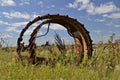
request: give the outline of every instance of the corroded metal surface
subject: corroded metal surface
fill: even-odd
[[[17,52],[19,57],[21,57],[21,48],[20,44],[23,40],[23,36],[26,31],[30,26],[38,21],[42,21],[33,31],[29,40],[28,48],[29,54],[29,62],[33,64],[37,63],[36,62],[35,45],[36,45],[35,43],[37,36],[38,38],[37,34],[40,28],[45,24],[50,23],[48,24],[52,23],[56,23],[61,25],[66,28],[69,34],[74,38],[76,51],[76,62],[78,63],[80,62],[79,58],[80,57],[78,56],[82,54],[88,58],[91,58],[92,54],[92,41],[90,37],[89,32],[85,29],[84,25],[78,22],[77,20],[66,15],[67,16],[63,15],[56,14],[50,15],[51,14],[47,14],[45,15],[36,17],[36,18],[29,22],[28,23],[25,27],[21,32],[17,42]]]

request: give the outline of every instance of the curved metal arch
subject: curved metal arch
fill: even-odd
[[[67,16],[62,16],[64,15],[59,16],[59,14],[55,14],[51,15],[47,14],[40,17],[41,16],[39,16],[35,18],[31,21],[30,21],[26,24],[25,28],[23,28],[17,41],[17,52],[19,56],[21,56],[20,53],[20,48],[21,50],[20,45],[22,41],[24,39],[22,38],[24,34],[29,27],[36,22],[40,20],[48,19],[52,18],[50,19],[56,18],[54,19],[59,19],[63,17],[70,18]]]
[[[81,40],[79,40],[79,44],[81,44],[81,46],[82,46],[84,50],[82,51],[84,51],[84,55],[88,55],[87,56],[89,59],[92,55],[92,41],[89,35],[89,32],[85,29],[84,25],[80,23],[75,19],[68,17],[69,16],[60,15],[56,14],[58,15],[52,15],[46,14],[48,15],[41,16],[41,17],[39,16],[34,19],[35,20],[30,21],[22,31],[18,39],[17,45],[18,47],[17,46],[17,51],[18,55],[20,55],[19,48],[20,48],[19,45],[22,40],[22,37],[25,32],[30,26],[31,25],[36,22],[40,20],[44,20],[43,22],[34,29],[32,35],[31,33],[31,38],[29,40],[29,46],[28,44],[30,56],[31,58],[34,53],[35,56],[35,50],[34,50],[35,48],[34,43],[35,45],[35,41],[37,34],[37,33],[42,26],[43,25],[49,23],[56,23],[61,25],[65,27],[66,29],[67,27],[68,33],[69,31],[72,35],[74,32],[78,32],[78,33],[81,38]]]

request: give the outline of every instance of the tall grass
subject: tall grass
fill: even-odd
[[[14,55],[15,57],[16,52],[15,48],[9,48],[8,51],[7,51],[0,49],[0,80],[120,80],[120,40],[119,40],[114,44],[114,48],[113,49],[113,44],[110,43],[108,44],[99,43],[95,45],[93,45],[94,47],[93,55],[91,59],[89,60],[83,60],[83,61],[79,66],[75,66],[74,63],[75,53],[74,55],[73,51],[69,51],[66,53],[66,57],[67,58],[63,59],[60,53],[57,48],[53,48],[53,53],[48,52],[50,51],[45,51],[41,48],[39,46],[36,50],[36,52],[37,56],[41,56],[47,58],[51,58],[56,60],[56,64],[53,66],[50,65],[52,64],[47,65],[43,64],[37,66],[29,64],[28,64],[25,62],[20,62],[16,63],[15,60]],[[27,54],[27,52],[24,53]],[[65,64],[64,66],[64,62]]]

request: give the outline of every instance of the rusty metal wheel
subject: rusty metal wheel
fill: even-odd
[[[32,20],[33,21],[28,22],[28,23],[25,27],[21,32],[17,42],[17,53],[20,58],[21,56],[21,47],[20,45],[23,40],[23,36],[26,31],[30,26],[38,21],[42,21],[33,31],[29,40],[28,50],[29,52],[29,59],[30,63],[31,63],[35,64],[37,60],[36,61],[35,47],[36,49],[35,44],[36,38],[38,37],[37,34],[39,30],[44,24],[53,23],[59,24],[66,28],[68,32],[70,35],[71,36],[73,37],[75,43],[76,53],[76,63],[79,64],[80,60],[80,58],[79,60],[81,54],[83,54],[85,57],[90,58],[91,58],[92,54],[92,41],[90,37],[89,32],[85,29],[84,25],[77,21],[77,20],[66,15],[52,14],[54,15],[47,14],[46,15],[40,16],[37,17]]]

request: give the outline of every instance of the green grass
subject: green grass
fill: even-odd
[[[74,61],[74,59],[75,55],[69,51],[67,57],[67,58],[62,60],[62,56],[59,62],[58,60],[55,66],[47,65],[43,64],[38,66],[33,66],[35,65],[28,64],[24,62],[23,63],[21,62],[16,63],[14,57],[16,53],[14,48],[9,49],[8,51],[0,50],[0,80],[120,80],[120,42],[118,42],[115,46],[115,48],[108,47],[112,44],[104,45],[106,44],[100,44],[94,45],[94,49],[92,59],[90,60],[83,60],[83,62],[78,66],[73,65],[75,64],[68,64],[64,65],[63,63],[68,60]],[[60,55],[61,56],[57,50],[58,49],[54,49],[54,55],[49,53],[50,52],[44,51],[43,50],[39,48],[36,50],[37,56],[42,56],[48,58],[50,57],[53,58],[57,59]],[[107,46],[107,48],[104,47]]]

